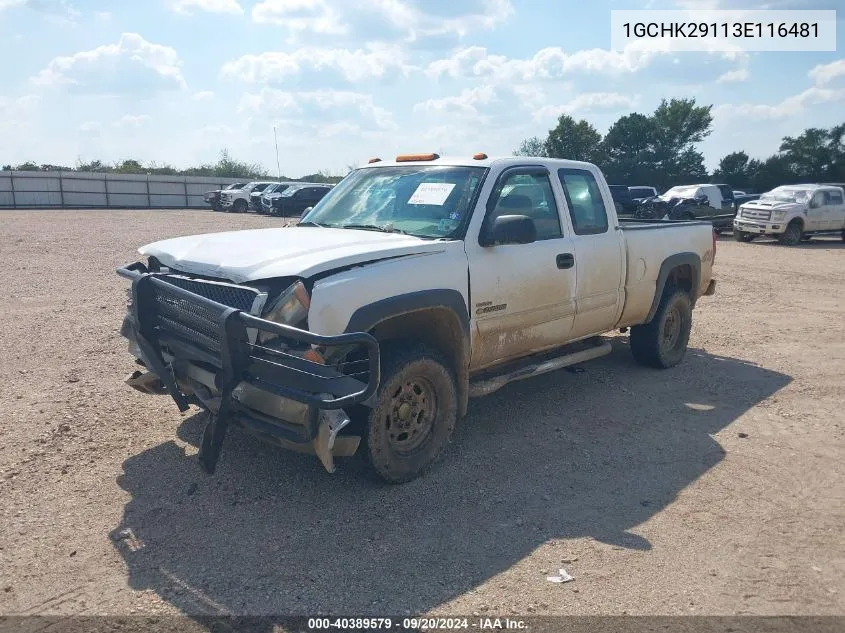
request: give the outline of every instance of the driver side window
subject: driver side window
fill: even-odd
[[[548,174],[544,173],[517,173],[507,175],[502,179],[496,204],[487,219],[488,226],[492,226],[493,221],[500,216],[511,215],[525,215],[534,221],[538,240],[561,238],[562,232],[558,211]]]

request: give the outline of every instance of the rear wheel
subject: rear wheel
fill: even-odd
[[[782,244],[792,246],[799,244],[803,237],[803,227],[800,220],[792,220],[787,226],[786,230],[778,236],[778,241]]]
[[[457,418],[457,391],[454,373],[448,362],[435,351],[421,344],[384,344],[382,354],[382,378],[378,393],[377,406],[367,414],[362,446],[363,457],[374,474],[388,483],[403,483],[418,477],[439,458],[450,440]]]
[[[669,286],[665,290],[657,311],[650,323],[631,327],[630,343],[633,356],[638,363],[646,366],[658,368],[669,368],[679,363],[685,355],[692,326],[692,309],[689,294],[684,290]]]

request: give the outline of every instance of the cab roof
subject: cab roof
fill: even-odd
[[[432,160],[405,160],[401,161],[389,160],[381,160],[365,165],[361,168],[372,168],[406,166],[448,166],[471,167],[504,167],[523,165],[542,165],[552,168],[579,168],[592,167],[592,163],[562,159],[535,157],[514,156],[498,157],[491,156],[481,159],[476,159],[470,156],[442,156]]]

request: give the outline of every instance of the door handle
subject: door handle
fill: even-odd
[[[570,253],[563,254],[558,254],[556,258],[556,264],[559,269],[568,269],[574,267],[575,263],[574,255]]]

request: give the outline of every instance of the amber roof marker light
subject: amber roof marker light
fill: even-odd
[[[485,160],[489,157],[486,153],[480,152],[473,155],[473,159],[476,160]]]
[[[427,161],[431,161],[439,159],[441,157],[435,153],[427,153],[425,154],[406,154],[397,156],[395,160],[397,162]]]

